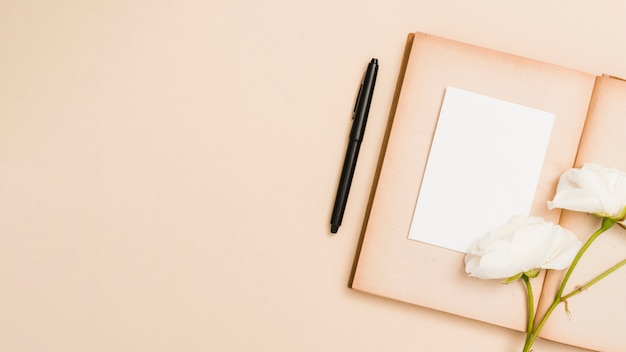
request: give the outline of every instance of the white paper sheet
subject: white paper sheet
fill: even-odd
[[[551,132],[555,115],[547,112],[454,88],[448,87],[445,94],[408,238],[465,253],[473,239],[506,222],[513,214],[529,214]]]

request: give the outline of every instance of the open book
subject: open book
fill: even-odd
[[[500,281],[471,278],[464,271],[464,251],[472,239],[501,224],[517,213],[532,214],[562,225],[583,240],[600,226],[600,219],[589,215],[548,209],[547,201],[553,199],[560,175],[569,168],[592,162],[626,171],[626,81],[608,76],[599,76],[417,32],[409,36],[376,178],[350,285],[354,289],[522,331],[526,325],[526,294],[522,284],[503,285]],[[625,351],[626,344],[621,331],[626,322],[626,305],[621,301],[626,293],[626,269],[621,269],[569,301],[570,317],[560,305],[541,332],[543,338],[594,350]],[[574,273],[565,292],[583,284],[626,257],[626,231],[616,225],[593,244]],[[540,312],[549,306],[563,272],[553,271],[532,280],[536,306]]]

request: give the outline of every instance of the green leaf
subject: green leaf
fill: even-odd
[[[506,284],[509,284],[516,281],[521,278],[524,273],[520,273],[516,275],[508,278],[502,283]]]
[[[535,278],[539,275],[540,271],[540,269],[536,269],[523,273],[529,278]]]

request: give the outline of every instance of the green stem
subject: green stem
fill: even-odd
[[[561,301],[565,301],[579,293],[583,292],[596,283],[602,279],[618,269],[626,264],[626,259],[620,262],[604,272],[586,284],[577,288],[577,289],[566,295],[561,298]]]
[[[537,338],[540,331],[547,320],[547,316],[548,318],[560,302],[560,300],[555,300],[551,305],[544,315],[536,329],[532,333],[525,346],[523,352],[530,352],[533,344],[536,339]]]
[[[561,298],[566,285],[573,271],[576,267],[579,261],[583,255],[599,235],[600,235],[613,226],[616,222],[614,219],[604,218],[601,227],[593,234],[589,238],[581,248],[573,260],[564,277],[559,288],[555,297],[555,300]]]
[[[527,275],[522,275],[522,278],[524,281],[527,293],[528,304],[527,307],[528,312],[527,321],[526,336],[524,348],[523,352],[527,352],[531,346],[530,342],[533,329],[534,319],[534,297],[532,287],[530,283],[530,279]]]
[[[563,296],[563,292],[573,271],[583,255],[586,251],[597,238],[599,236],[614,225],[616,221],[608,218],[604,218],[601,227],[593,234],[589,238],[583,245],[574,258],[563,279],[556,293],[554,300],[544,315],[535,329],[526,341],[523,352],[531,352],[530,348],[538,336],[539,333],[554,310],[558,305],[564,301]],[[607,273],[599,278],[592,280],[591,286],[592,285],[602,278],[618,268],[614,267],[615,269]]]

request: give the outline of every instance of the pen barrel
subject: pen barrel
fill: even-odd
[[[331,224],[337,226],[341,225],[342,220],[349,193],[352,180],[356,167],[356,161],[358,157],[361,142],[351,140],[349,143],[343,166],[335,202],[331,219]]]
[[[354,120],[349,139],[348,147],[345,158],[331,219],[331,232],[336,233],[342,221],[350,189],[353,176],[356,168],[356,164],[361,142],[363,138],[373,94],[378,68],[378,60],[374,58],[368,66],[358,95],[353,118]]]
[[[362,142],[372,100],[377,75],[378,67],[377,60],[373,59],[369,65],[364,77],[356,107],[353,124],[350,135],[350,140],[358,141]]]

